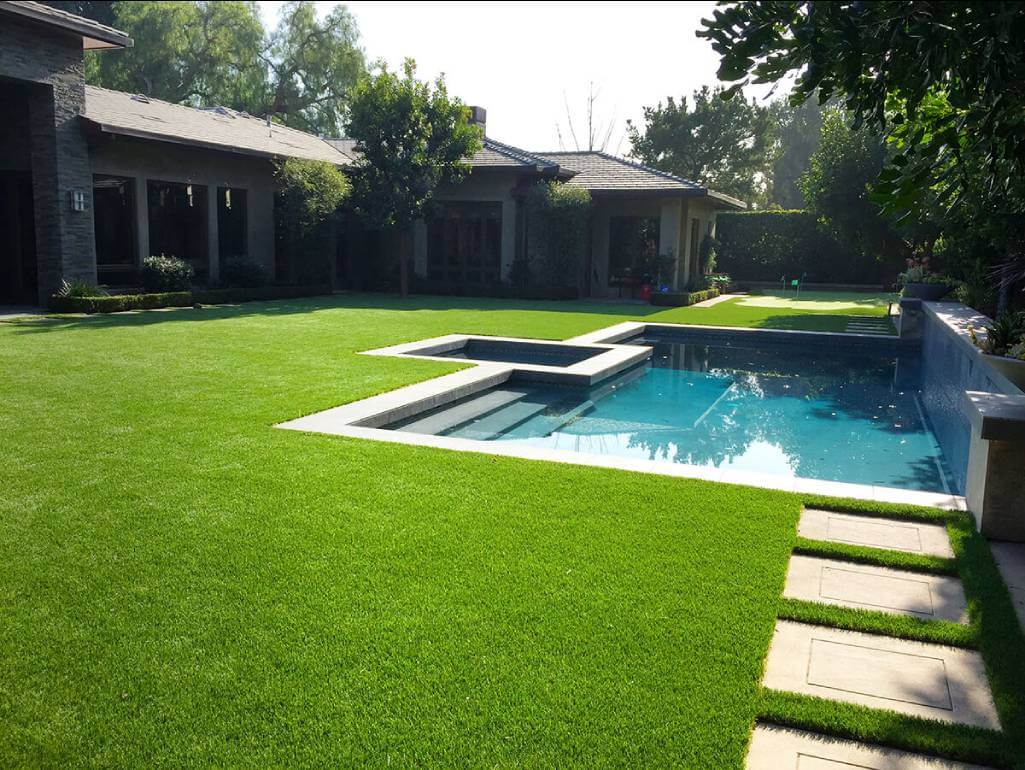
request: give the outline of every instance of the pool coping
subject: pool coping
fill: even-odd
[[[748,328],[636,322],[626,322],[561,341],[454,334],[366,351],[365,355],[390,356],[470,364],[468,368],[281,423],[276,428],[450,450],[721,482],[789,492],[908,504],[952,510],[966,510],[964,496],[799,477],[787,477],[729,468],[681,464],[668,461],[604,456],[543,448],[507,445],[495,442],[386,430],[381,427],[517,378],[577,385],[593,385],[651,356],[651,347],[619,343],[641,335],[650,327],[672,330],[698,330],[760,335],[784,335],[779,339],[826,338],[873,341],[898,340],[892,336],[861,333],[752,329]],[[504,363],[410,353],[437,345],[457,346],[472,338],[530,343],[592,347],[604,352],[567,367]]]

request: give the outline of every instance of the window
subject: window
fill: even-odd
[[[494,285],[500,282],[501,253],[502,204],[497,202],[454,202],[443,204],[440,214],[428,223],[428,280],[454,284]]]
[[[208,276],[208,230],[207,187],[198,185],[148,180],[149,250],[151,255],[175,256],[190,262],[201,280]]]
[[[228,258],[248,255],[247,231],[247,195],[245,189],[219,187],[217,191],[217,208],[219,257],[222,262]]]
[[[610,286],[622,286],[637,283],[645,276],[655,280],[659,250],[660,221],[657,217],[613,216],[610,220],[609,243],[609,265],[608,274]]]
[[[135,181],[131,178],[106,175],[93,175],[93,198],[94,226],[98,281],[105,284],[120,284],[131,283],[134,279],[137,266],[135,191]]]

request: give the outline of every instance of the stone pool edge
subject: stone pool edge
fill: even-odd
[[[577,453],[568,450],[507,446],[494,442],[384,430],[382,426],[465,397],[523,375],[532,380],[591,386],[651,356],[650,347],[621,343],[643,334],[648,327],[746,333],[792,339],[831,338],[900,344],[899,337],[861,333],[767,330],[732,327],[636,322],[624,322],[562,341],[551,341],[481,335],[449,335],[367,351],[361,354],[425,359],[453,363],[453,359],[428,353],[453,348],[473,338],[539,344],[600,348],[604,352],[570,366],[563,367],[461,359],[469,368],[278,424],[277,428],[467,452],[697,479],[798,493],[925,506],[950,510],[967,510],[964,496],[797,477],[785,477],[740,470]]]

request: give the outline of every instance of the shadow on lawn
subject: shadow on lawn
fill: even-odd
[[[268,317],[304,314],[323,310],[350,309],[401,311],[445,311],[458,310],[486,312],[559,312],[616,316],[626,319],[643,317],[664,311],[664,308],[638,303],[603,302],[595,300],[518,300],[447,296],[415,295],[404,300],[393,294],[339,294],[298,299],[258,301],[226,305],[134,311],[105,314],[34,318],[8,322],[18,333],[33,334],[80,327],[97,328],[129,326],[143,326],[171,322],[191,322],[259,316]]]

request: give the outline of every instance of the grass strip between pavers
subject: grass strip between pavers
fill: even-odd
[[[803,555],[834,559],[869,565],[951,576],[958,576],[956,559],[880,549],[864,546],[815,540],[798,536],[795,543],[794,553]]]
[[[1004,768],[1014,768],[1018,757],[1006,735],[982,728],[923,719],[890,711],[793,693],[763,689],[759,704],[760,721],[767,722],[843,738],[955,760]]]
[[[949,621],[925,619],[863,609],[824,604],[784,597],[781,601],[779,613],[780,618],[809,624],[912,640],[973,649],[979,647],[975,627]]]

